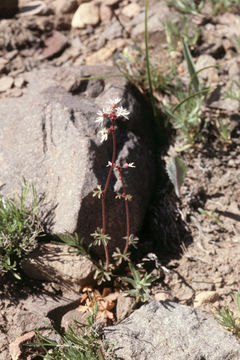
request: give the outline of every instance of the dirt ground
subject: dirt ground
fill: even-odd
[[[172,299],[183,304],[198,306],[214,315],[217,307],[227,304],[233,306],[232,293],[239,290],[240,260],[240,215],[239,211],[240,183],[240,118],[238,101],[224,98],[224,92],[240,75],[240,48],[235,39],[240,35],[240,13],[226,12],[217,16],[201,15],[189,15],[193,28],[201,28],[202,33],[195,45],[191,47],[195,64],[203,54],[210,56],[219,67],[207,71],[202,81],[214,86],[215,90],[209,95],[201,117],[203,123],[201,136],[195,146],[180,153],[181,158],[186,162],[188,169],[179,200],[175,195],[173,188],[165,176],[165,181],[158,186],[153,203],[149,212],[148,229],[141,237],[141,251],[145,255],[149,247],[158,256],[163,267],[163,278],[152,290],[153,297],[160,300]],[[120,13],[132,1],[118,0],[110,7],[113,20],[104,21],[104,15],[96,26],[88,25],[83,30],[71,29],[71,14],[55,16],[54,11],[55,2],[43,1],[50,9],[45,15],[24,16],[0,21],[0,76],[5,75],[14,78],[24,72],[48,63],[57,66],[64,64],[73,65],[101,63],[114,65],[126,45],[132,46],[138,41],[140,48],[144,49],[143,32],[137,32],[134,17],[128,18]],[[0,326],[3,337],[7,337],[11,322],[8,317],[13,316],[18,303],[17,296],[24,297],[29,292],[42,289],[50,294],[61,293],[61,289],[52,284],[44,285],[30,282],[23,288],[5,282],[2,287],[0,309],[2,319]],[[160,70],[167,71],[167,65],[175,62],[177,75],[186,83],[187,72],[183,57],[177,48],[169,53],[164,30],[149,32],[151,59],[159,64]],[[220,116],[229,118],[232,131],[230,143],[226,146],[221,143],[216,124]],[[172,154],[176,154],[181,145],[181,141],[172,142],[161,152],[162,162]],[[115,35],[99,39],[109,22],[115,26],[117,21],[121,24],[121,31]],[[20,96],[25,89],[15,85],[5,91],[0,92],[0,97]],[[55,42],[48,42],[56,31],[66,37],[59,39],[63,47],[58,48]],[[164,101],[171,98],[166,91],[156,91],[155,95],[158,100]],[[144,1],[139,1],[139,13],[144,10]],[[158,2],[150,0],[149,11]],[[173,9],[174,16],[181,16]],[[149,27],[154,25],[149,19]],[[26,0],[21,5],[28,4]]]

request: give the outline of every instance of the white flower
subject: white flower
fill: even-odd
[[[135,168],[135,166],[133,162],[131,163],[126,163],[121,167],[124,168],[129,168],[127,167]]]
[[[106,167],[111,167],[112,166],[112,162],[108,161],[108,165],[107,163]]]
[[[131,113],[129,111],[125,109],[121,106],[116,108],[117,114],[118,117],[122,117],[121,116],[127,119],[128,119],[128,115]]]
[[[106,141],[108,138],[108,130],[105,128],[103,128],[103,129],[99,131],[99,133],[101,137],[101,142]]]
[[[104,120],[108,115],[111,111],[111,107],[109,106],[105,108],[102,109],[104,110],[99,110],[97,113],[98,116],[96,120],[95,121],[95,122],[101,124],[99,125],[103,125],[103,122]]]
[[[132,163],[128,163],[128,167],[135,168],[136,167],[133,162]]]
[[[110,99],[108,102],[109,104],[114,105],[118,104],[121,100],[121,98],[116,98],[114,99]]]

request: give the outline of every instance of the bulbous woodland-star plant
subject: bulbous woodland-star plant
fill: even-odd
[[[121,99],[117,98],[109,101],[109,105],[97,113],[96,123],[102,126],[102,129],[98,132],[101,137],[101,142],[107,141],[110,134],[112,138],[112,158],[105,167],[109,168],[106,182],[103,188],[100,184],[93,192],[93,196],[97,196],[101,200],[102,210],[102,226],[97,228],[95,232],[91,234],[94,239],[91,245],[100,246],[104,246],[105,256],[105,261],[99,261],[99,265],[95,273],[95,277],[99,284],[104,281],[110,281],[112,273],[116,267],[120,265],[124,261],[130,261],[129,256],[130,256],[129,249],[131,245],[135,247],[139,239],[130,233],[129,201],[133,198],[131,195],[127,193],[124,178],[124,170],[128,168],[135,168],[134,163],[128,163],[126,162],[120,165],[115,162],[116,158],[116,142],[117,130],[116,123],[117,119],[122,117],[128,121],[129,111],[121,106],[116,106],[120,103]],[[116,193],[115,198],[118,199],[122,199],[125,203],[126,232],[124,249],[122,251],[117,247],[110,260],[108,244],[112,237],[107,232],[106,209],[106,195],[109,189],[109,183],[114,170],[116,172],[122,185],[122,192]],[[110,123],[110,128],[103,127],[106,123]]]

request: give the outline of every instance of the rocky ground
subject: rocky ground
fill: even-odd
[[[194,61],[198,69],[210,65],[220,65],[208,69],[200,73],[201,81],[215,89],[208,96],[203,112],[203,123],[202,136],[195,146],[180,153],[189,168],[179,200],[175,195],[172,187],[168,180],[158,187],[148,216],[146,228],[142,236],[140,250],[142,256],[146,256],[149,250],[157,255],[164,267],[162,279],[152,290],[153,297],[157,300],[172,300],[181,304],[197,307],[214,314],[217,307],[228,303],[233,308],[232,293],[239,289],[240,258],[239,171],[240,133],[239,100],[224,97],[226,92],[234,81],[238,80],[240,75],[240,12],[225,11],[213,17],[210,9],[207,5],[200,15],[187,15],[190,22],[190,35],[200,31],[198,39],[191,47]],[[132,75],[142,75],[144,60],[144,1],[112,0],[91,1],[82,6],[80,16],[76,12],[80,1],[30,1],[21,0],[19,11],[14,17],[0,20],[0,99],[20,97],[26,92],[28,85],[26,72],[49,65],[53,67],[103,64],[118,66]],[[56,327],[65,326],[59,319],[70,310],[74,309],[79,295],[63,289],[57,284],[30,280],[23,286],[5,279],[1,290],[0,321],[1,340],[0,345],[0,360],[9,359],[8,342],[39,325],[44,318],[55,321]],[[177,33],[173,39],[174,49],[169,50],[164,28],[164,20],[175,21],[182,15],[174,8],[169,6],[166,1],[149,1],[149,33],[150,57],[161,85],[161,89],[155,88],[155,95],[159,102],[175,101],[164,88],[168,78],[174,83],[178,75],[186,85],[188,74],[178,41]],[[227,144],[221,143],[217,123],[218,117],[229,118],[231,130],[231,141]],[[39,317],[33,315],[32,324],[26,317],[26,310],[33,313],[36,309],[36,294],[41,294],[44,303],[37,306],[40,309],[48,304],[44,312],[39,311]],[[165,160],[182,146],[181,139],[162,149],[161,158]],[[133,63],[122,56],[128,46],[130,56],[138,56]],[[135,81],[138,87],[142,89],[143,84]],[[236,83],[234,90],[240,92]],[[123,318],[118,313],[118,319]]]

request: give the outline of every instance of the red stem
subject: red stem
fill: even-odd
[[[106,182],[105,187],[102,194],[102,231],[105,236],[106,230],[106,217],[105,202],[105,198],[108,188],[114,165],[115,161],[116,151],[116,139],[114,125],[114,120],[112,120],[112,131],[111,129],[113,144],[112,163],[112,164],[110,168]],[[105,254],[106,262],[106,269],[108,268],[109,264],[109,255],[108,246],[106,245],[104,245]]]
[[[102,347],[99,347],[99,352],[101,356],[102,360],[105,360],[105,358]]]
[[[122,183],[123,190],[123,194],[125,202],[126,221],[126,231],[127,233],[126,238],[126,242],[125,247],[123,253],[124,254],[126,254],[127,251],[129,246],[130,228],[130,224],[129,213],[128,199],[126,199],[126,195],[127,195],[125,186],[122,175],[122,169],[120,168],[119,167],[120,179]]]

